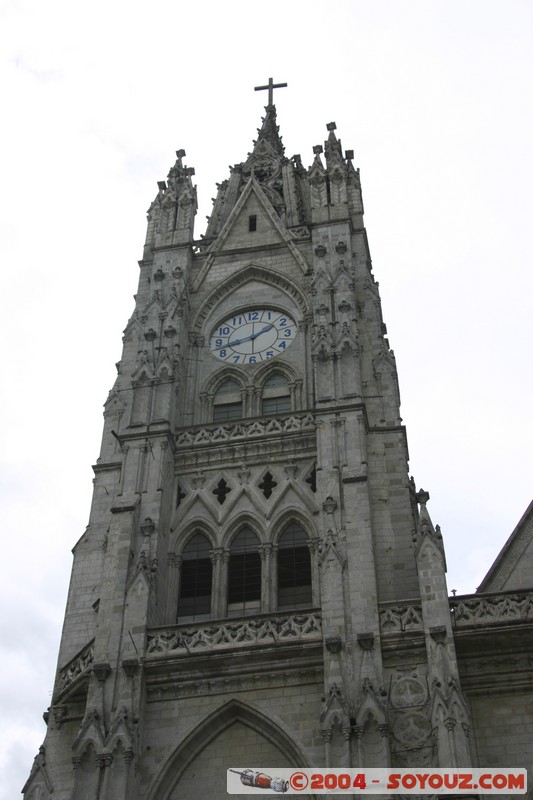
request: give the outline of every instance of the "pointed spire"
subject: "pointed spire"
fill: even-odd
[[[420,506],[419,516],[415,540],[418,549],[426,536],[432,540],[442,555],[446,569],[445,555],[441,531],[439,525],[434,527],[426,505],[430,497],[430,493],[422,489],[416,493],[416,499]]]
[[[281,138],[279,135],[279,126],[277,125],[276,110],[275,105],[270,105],[265,107],[266,114],[262,121],[262,126],[258,131],[258,138],[254,145],[254,151],[256,150],[260,142],[264,141],[268,142],[277,154],[283,158],[285,150]]]
[[[328,140],[325,143],[325,149],[326,161],[329,168],[334,162],[338,162],[344,165],[341,143],[337,138],[335,133],[336,127],[336,122],[331,122],[326,125],[329,132]]]

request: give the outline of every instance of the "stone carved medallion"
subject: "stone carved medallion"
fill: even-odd
[[[397,709],[424,705],[428,700],[427,686],[423,682],[413,677],[403,677],[392,684],[390,697],[393,707]]]

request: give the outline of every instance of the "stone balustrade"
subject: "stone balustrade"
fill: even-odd
[[[457,596],[449,599],[453,629],[459,629],[527,621],[533,621],[533,591],[492,594],[477,594]],[[380,608],[380,627],[382,635],[412,631],[423,631],[422,607],[420,602],[407,602],[400,604],[382,604]]]
[[[293,642],[321,639],[322,632],[320,613],[316,610],[255,616],[179,625],[160,629],[153,629],[148,632],[147,657],[161,655],[187,655],[239,647],[247,647],[283,644]]]
[[[287,417],[274,417],[266,419],[256,419],[248,421],[240,421],[234,424],[216,425],[207,425],[179,431],[176,436],[176,445],[178,449],[205,445],[206,446],[226,442],[248,440],[257,437],[285,435],[307,431],[311,432],[315,430],[315,422],[312,414],[292,414]]]
[[[533,621],[533,592],[513,592],[490,595],[478,594],[459,596],[450,599],[450,607],[455,628],[461,628],[502,624],[506,624],[510,622]]]
[[[86,673],[91,669],[93,661],[94,645],[94,638],[69,662],[59,671],[59,677],[56,692],[57,695],[63,694],[65,690],[79,678],[82,674]]]

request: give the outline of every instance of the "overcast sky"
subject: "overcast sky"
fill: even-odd
[[[187,150],[186,164],[195,167],[200,205],[195,236],[202,234],[218,182],[228,177],[228,165],[244,160],[259,127],[267,97],[252,90],[271,76],[290,85],[276,93],[279,125],[288,157],[298,152],[309,167],[313,145],[324,142],[327,122],[335,121],[344,149],[354,149],[361,175],[369,241],[391,344],[396,355],[413,474],[419,486],[431,491],[430,514],[441,525],[447,551],[449,588],[473,593],[531,499],[531,343],[533,3],[523,0],[362,0],[318,2],[167,2],[0,0],[0,83],[2,102],[0,208],[3,433],[1,484],[5,568],[2,582],[0,800],[17,798],[45,732],[41,714],[49,705],[71,563],[71,549],[87,525],[95,462],[101,437],[102,411],[121,353],[121,334],[133,308],[148,207],[180,148]]]

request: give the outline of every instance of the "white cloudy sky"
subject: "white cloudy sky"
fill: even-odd
[[[447,547],[450,589],[473,592],[531,499],[531,301],[533,4],[527,0],[333,0],[329,2],[151,1],[0,0],[0,83],[2,106],[0,161],[0,237],[3,310],[2,397],[4,426],[1,469],[4,569],[2,582],[0,800],[17,797],[45,731],[40,715],[49,703],[73,547],[88,522],[92,472],[99,446],[101,413],[121,352],[121,333],[132,310],[148,206],[180,147],[187,150],[186,164],[195,167],[200,203],[196,234],[202,233],[216,185],[250,150],[266,99],[252,90],[271,76],[290,85],[277,93],[278,116],[288,156],[298,152],[307,166],[312,162],[312,146],[325,140],[327,123],[335,119],[344,148],[354,149],[361,172],[370,245],[391,343],[396,353],[413,473],[419,485],[430,490],[432,520],[441,524]]]

